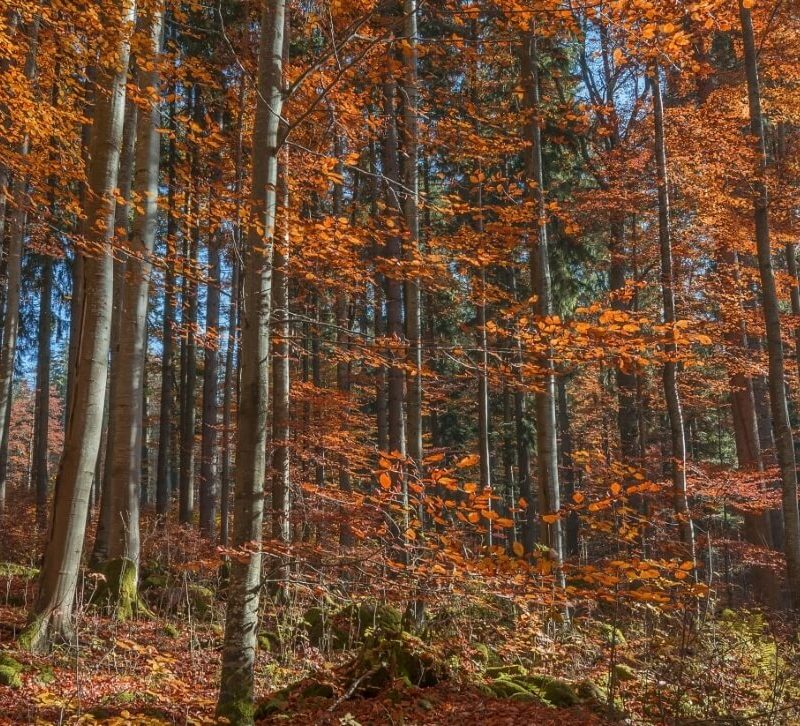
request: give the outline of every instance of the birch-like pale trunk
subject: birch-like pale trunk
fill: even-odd
[[[670,469],[673,491],[673,506],[678,523],[681,540],[687,549],[690,560],[695,561],[694,529],[688,502],[686,475],[687,456],[683,414],[678,385],[677,345],[673,342],[665,344],[665,360],[662,373],[664,393],[671,440],[671,460]],[[673,327],[676,323],[675,280],[672,250],[670,196],[665,135],[665,121],[659,68],[656,64],[652,69],[651,78],[653,98],[658,205],[658,222],[660,257],[663,321],[669,330],[668,334],[674,338]]]
[[[242,304],[241,378],[236,465],[236,480],[232,547],[251,549],[245,557],[232,559],[222,659],[222,670],[217,713],[236,724],[251,724],[254,720],[254,673],[261,585],[261,552],[268,415],[270,325],[272,294],[272,257],[276,219],[280,122],[283,103],[283,61],[286,0],[265,0],[262,11],[255,121],[253,133],[251,206],[244,266],[244,290]]]
[[[541,319],[552,315],[552,297],[542,158],[542,142],[539,113],[539,79],[537,41],[534,29],[524,40],[522,59],[523,84],[527,109],[531,115],[526,128],[526,135],[531,144],[527,161],[527,175],[532,187],[531,196],[535,217],[536,231],[530,237],[529,257],[532,292],[536,298],[534,313]],[[560,490],[555,375],[554,364],[548,351],[537,361],[544,372],[544,379],[534,397],[536,418],[537,464],[540,510],[540,515],[557,514],[560,508]],[[540,541],[549,547],[554,566],[559,569],[563,558],[562,526],[559,518],[550,523],[542,522],[540,526]]]
[[[141,492],[144,387],[148,297],[152,265],[151,261],[157,229],[160,140],[158,129],[160,125],[158,57],[160,53],[163,11],[159,8],[140,15],[138,22],[147,41],[148,68],[137,73],[140,93],[151,95],[151,113],[140,113],[136,125],[135,173],[133,187],[141,210],[135,216],[127,249],[122,251],[125,273],[122,285],[119,346],[112,364],[118,371],[115,395],[110,408],[112,438],[109,447],[111,475],[111,511],[107,560],[105,564],[106,587],[117,618],[123,620],[133,615],[138,607],[138,583],[140,548],[139,511]]]
[[[39,579],[39,591],[28,625],[19,638],[21,645],[35,651],[47,650],[56,639],[73,639],[72,614],[87,518],[89,498],[99,448],[107,375],[113,296],[113,260],[110,247],[114,229],[115,197],[125,105],[127,71],[135,9],[134,3],[122,1],[112,6],[115,16],[107,19],[104,27],[116,29],[110,62],[97,76],[101,91],[96,98],[92,150],[87,175],[87,235],[94,249],[94,255],[85,257],[83,264],[84,288],[78,330],[75,386],[66,426],[64,449],[58,474],[51,527]]]

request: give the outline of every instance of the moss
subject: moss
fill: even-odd
[[[527,669],[520,664],[503,664],[496,666],[490,666],[485,669],[485,674],[489,677],[495,678],[504,677],[512,677],[510,678],[525,676],[527,675]]]
[[[220,701],[218,704],[216,714],[219,719],[227,719],[227,722],[236,726],[246,726],[254,723],[254,717],[263,718],[263,715],[257,713],[252,700],[247,696],[221,694]]]
[[[607,694],[598,684],[593,681],[587,679],[576,684],[575,689],[577,694],[584,703],[595,705],[603,705],[607,700]]]
[[[579,704],[581,700],[573,687],[566,681],[548,676],[538,675],[527,676],[524,682],[531,685],[535,691],[540,693],[547,702],[557,707],[571,707]]]
[[[330,683],[312,681],[300,689],[300,698],[305,699],[316,698],[329,699],[334,697],[335,693],[334,687]]]
[[[206,587],[194,584],[195,585],[189,585],[187,589],[188,597],[193,613],[198,616],[205,616],[209,614],[213,607],[214,599],[214,595],[213,591]]]
[[[502,661],[496,651],[485,644],[481,643],[473,644],[473,646],[477,660],[488,668],[502,666]]]
[[[514,680],[507,677],[501,677],[496,679],[490,684],[490,688],[493,695],[499,698],[512,698],[516,700],[532,701],[541,699],[528,688]]]
[[[162,628],[162,632],[167,636],[171,638],[175,639],[179,637],[179,630],[174,624],[170,623],[165,623]]]
[[[397,609],[390,605],[369,601],[358,604],[351,604],[343,608],[336,610],[329,606],[309,608],[304,615],[304,624],[310,643],[319,648],[341,650],[363,642],[367,633],[380,631],[385,633],[398,634],[402,631],[402,613]]]
[[[267,652],[276,652],[280,649],[281,643],[279,635],[273,632],[265,631],[259,634],[258,639],[259,648]]]
[[[138,580],[138,569],[136,563],[128,558],[116,558],[107,562],[102,569],[106,580],[98,589],[94,597],[97,602],[105,604],[112,608],[114,618],[119,621],[124,622],[138,615],[151,616],[153,615],[143,603],[139,595]]]
[[[633,668],[626,664],[619,663],[614,666],[614,674],[617,680],[622,682],[635,680],[637,677],[636,673]]]
[[[165,588],[168,583],[168,579],[166,575],[157,573],[152,573],[142,580],[141,589],[145,590]]]
[[[18,661],[12,657],[6,654],[0,654],[0,665],[8,668],[17,672],[21,672],[24,670],[24,666]]]
[[[1,685],[13,688],[17,688],[21,687],[22,683],[20,671],[10,666],[4,665],[0,665],[0,685]]]
[[[23,650],[38,653],[44,653],[48,651],[50,647],[50,643],[48,637],[48,628],[49,620],[43,615],[34,615],[17,638],[17,644]]]
[[[136,694],[128,691],[124,691],[117,693],[114,699],[118,704],[123,705],[128,705],[132,703],[136,700]]]
[[[610,646],[617,647],[622,647],[628,644],[621,630],[607,623],[600,623],[600,631],[604,641]]]

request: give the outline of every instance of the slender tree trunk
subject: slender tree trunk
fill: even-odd
[[[112,477],[116,418],[111,411],[119,397],[121,376],[127,375],[115,362],[119,354],[127,258],[119,249],[114,260],[113,302],[112,323],[110,338],[110,354],[109,377],[104,408],[104,423],[95,481],[95,486],[100,502],[97,530],[90,560],[91,567],[98,568],[106,561],[113,513],[113,481]],[[130,99],[126,102],[126,109],[123,130],[123,144],[121,150],[118,177],[118,185],[123,204],[117,204],[115,212],[115,246],[122,249],[127,244],[130,225],[131,193],[134,174],[138,108]]]
[[[750,119],[750,132],[755,139],[758,159],[752,182],[754,190],[754,216],[757,256],[762,289],[762,301],[766,332],[768,360],[768,380],[772,418],[772,427],[778,464],[781,472],[784,527],[784,550],[787,566],[787,584],[792,606],[800,606],[800,514],[798,510],[797,474],[792,430],[788,413],[779,303],[773,269],[769,219],[769,202],[765,176],[767,163],[756,46],[751,13],[740,0],[739,9],[742,33]]]
[[[118,33],[116,67],[103,69],[98,82],[105,92],[98,94],[95,109],[92,153],[87,175],[89,186],[87,202],[87,234],[97,253],[83,260],[84,283],[74,396],[67,417],[64,450],[58,475],[50,534],[39,579],[39,591],[29,624],[20,639],[22,645],[33,650],[45,650],[57,638],[72,638],[73,631],[71,619],[87,517],[89,496],[99,448],[106,383],[113,296],[113,263],[110,246],[113,230],[118,167],[125,106],[125,85],[135,4],[127,2],[116,5],[117,17],[108,18],[104,25]]]
[[[177,250],[177,218],[175,205],[177,152],[174,134],[169,139],[167,157],[167,174],[168,178],[167,197],[166,254],[166,269],[164,274],[163,315],[162,335],[163,345],[161,372],[158,457],[156,467],[156,511],[161,518],[165,517],[169,510],[172,486],[172,459],[173,419],[175,408],[175,388],[176,384],[175,367],[176,277],[173,267]],[[176,112],[175,86],[173,82],[170,86],[170,127],[174,132],[174,120]]]
[[[671,464],[670,469],[673,488],[673,504],[680,531],[681,540],[686,547],[691,560],[695,559],[694,530],[688,500],[686,480],[686,444],[683,415],[677,380],[677,347],[673,341],[664,346],[666,358],[663,369],[663,384],[671,442]],[[660,248],[663,318],[671,337],[675,335],[673,328],[676,322],[675,287],[672,252],[669,185],[665,138],[665,125],[659,68],[654,66],[651,75],[653,94],[655,129],[655,148],[658,194],[659,240]]]
[[[49,478],[48,458],[49,454],[50,377],[51,354],[50,341],[52,323],[52,313],[53,261],[49,255],[42,255],[41,280],[39,307],[39,327],[38,332],[35,419],[32,476],[36,497],[37,526],[43,530],[47,523]]]
[[[522,59],[523,82],[527,109],[531,115],[527,128],[527,136],[531,144],[527,165],[527,175],[533,186],[532,195],[537,227],[536,233],[532,235],[530,249],[531,289],[536,298],[535,313],[540,319],[552,315],[552,299],[541,146],[542,142],[539,115],[539,89],[537,41],[534,30],[525,38]],[[555,376],[554,366],[550,354],[538,361],[546,373],[541,390],[535,393],[537,437],[537,466],[541,515],[558,513],[560,509],[560,495]],[[548,546],[555,566],[559,568],[563,558],[562,528],[560,518],[551,523],[542,522],[540,539]]]
[[[149,114],[139,113],[136,130],[135,180],[134,185],[141,209],[135,218],[124,260],[125,270],[121,300],[119,347],[112,364],[118,371],[117,384],[110,412],[113,422],[108,429],[114,433],[109,447],[111,476],[111,511],[107,560],[104,567],[108,592],[115,605],[116,617],[123,620],[133,615],[138,605],[138,584],[140,545],[139,511],[141,491],[144,387],[148,297],[152,264],[151,260],[157,228],[159,163],[160,159],[160,104],[155,101]],[[162,10],[158,9],[139,16],[139,24],[147,40],[148,58],[153,60],[148,70],[139,70],[138,83],[140,90],[151,89],[158,94],[160,80],[157,68],[162,28]]]
[[[215,341],[207,342],[204,353],[203,390],[203,407],[201,445],[200,484],[200,525],[202,533],[209,539],[214,539],[216,535],[216,518],[218,493],[215,454],[217,441],[218,411],[218,351]],[[211,234],[208,248],[209,282],[207,286],[206,309],[206,331],[218,331],[219,325],[221,264],[220,266],[219,232]]]
[[[233,546],[239,548],[254,546],[244,558],[232,561],[222,660],[222,673],[217,713],[236,724],[253,723],[254,670],[261,582],[261,555],[258,549],[262,536],[264,481],[266,463],[270,320],[272,289],[272,252],[276,218],[280,120],[283,100],[282,85],[286,0],[267,0],[263,6],[258,67],[258,89],[253,137],[251,213],[244,269],[244,290],[242,310],[241,391],[238,413],[238,433]]]
[[[8,438],[9,414],[12,402],[12,387],[18,332],[22,253],[27,213],[27,176],[19,173],[13,177],[11,193],[15,206],[12,216],[6,263],[6,288],[5,311],[0,349],[0,516],[5,506],[8,455]],[[29,45],[23,72],[27,81],[32,81],[36,74],[39,28],[40,20],[38,15],[29,22],[27,32]],[[22,158],[28,156],[30,140],[26,134],[17,150]]]

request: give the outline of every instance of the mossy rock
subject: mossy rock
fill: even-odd
[[[484,672],[487,677],[494,678],[506,677],[513,678],[527,676],[528,672],[526,668],[520,664],[513,663],[486,667]]]
[[[535,693],[527,686],[509,677],[501,676],[493,681],[489,686],[492,695],[497,698],[505,698],[526,701],[542,701],[541,695]]]
[[[162,632],[168,637],[173,639],[177,639],[180,634],[178,628],[174,624],[167,622],[162,626]]]
[[[22,684],[21,675],[21,671],[7,665],[0,665],[0,685],[18,689]]]
[[[117,704],[124,705],[128,705],[132,703],[136,700],[136,696],[133,692],[125,691],[117,693],[114,699]]]
[[[4,653],[0,654],[0,665],[11,670],[15,672],[20,673],[25,669],[24,665],[9,655]]]
[[[606,703],[607,699],[607,692],[592,680],[587,679],[576,683],[575,690],[582,702],[593,705],[602,705]]]
[[[167,575],[159,573],[152,573],[142,580],[141,587],[142,590],[159,589],[167,587],[168,581]]]
[[[617,680],[622,682],[636,680],[638,676],[633,668],[627,664],[619,663],[614,665],[614,674]]]
[[[214,594],[212,590],[206,587],[199,585],[193,584],[188,586],[187,590],[188,598],[193,614],[201,617],[210,614],[214,603]]]
[[[280,638],[276,633],[269,631],[264,631],[259,634],[258,639],[259,648],[267,652],[276,652],[280,650],[281,642]]]
[[[266,699],[257,705],[254,716],[257,720],[280,714],[289,710],[291,701],[315,699],[332,699],[335,695],[334,686],[324,681],[319,681],[309,678],[294,683],[272,694]]]
[[[14,577],[26,580],[33,580],[39,575],[39,568],[32,567],[10,562],[2,562],[0,565],[0,577],[9,578]]]
[[[556,707],[570,707],[580,704],[581,700],[573,686],[566,681],[552,677],[543,675],[530,675],[525,678],[524,682],[533,687],[532,690],[542,695],[546,701]]]
[[[327,607],[313,607],[306,611],[303,620],[310,643],[318,648],[340,650],[362,643],[367,632],[380,631],[394,634],[402,632],[402,615],[399,610],[390,605],[373,602],[348,605],[338,610]]]
[[[625,637],[621,630],[607,623],[600,623],[600,631],[604,641],[607,645],[615,647],[623,647],[627,645],[627,642]]]

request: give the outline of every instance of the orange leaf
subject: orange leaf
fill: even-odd
[[[471,454],[461,459],[456,465],[457,468],[465,468],[473,466],[479,462],[479,456],[475,454]]]
[[[513,542],[512,549],[515,555],[521,558],[524,554],[524,547],[521,542]]]
[[[577,504],[581,504],[585,499],[585,497],[583,493],[579,492],[575,492],[572,496],[572,500]]]
[[[621,493],[622,489],[621,485],[617,482],[615,482],[611,484],[610,489],[612,496],[617,496]]]
[[[380,485],[383,489],[387,490],[392,487],[392,482],[390,474],[385,471],[379,475],[378,480]]]
[[[478,487],[479,486],[475,483],[466,483],[463,488],[466,493],[473,493],[477,491]]]

